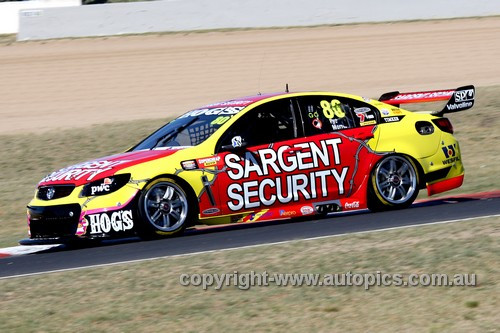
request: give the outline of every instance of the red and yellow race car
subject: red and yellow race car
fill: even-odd
[[[426,188],[429,195],[460,187],[465,176],[458,143],[454,137],[451,123],[443,114],[467,109],[473,106],[475,91],[473,85],[456,89],[407,93],[385,93],[378,101],[347,94],[324,92],[283,93],[252,96],[209,105],[188,112],[168,123],[126,152],[71,166],[49,174],[39,184],[35,195],[27,209],[30,238],[55,240],[91,238],[122,237],[133,234],[143,236],[168,236],[180,233],[186,228],[198,224],[244,223],[252,221],[286,219],[363,209],[382,210],[407,207],[414,201],[420,189]],[[444,109],[437,112],[417,113],[401,109],[399,104],[448,100]]]

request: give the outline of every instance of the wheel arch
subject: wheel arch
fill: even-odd
[[[417,169],[418,177],[418,183],[419,189],[421,189],[426,188],[425,175],[425,173],[422,166],[418,160],[412,156],[408,154],[402,153],[397,153],[396,151],[396,154],[403,156],[407,158],[413,162]]]
[[[419,189],[421,189],[426,188],[425,175],[424,169],[423,168],[420,162],[414,157],[408,153],[403,151],[390,151],[392,152],[386,154],[384,157],[386,156],[393,155],[402,156],[407,158],[412,161],[415,166],[416,166],[418,174],[418,178],[419,184],[418,182]],[[377,163],[373,163],[370,170],[370,175],[373,173],[378,164],[378,161]]]
[[[404,152],[392,151],[384,155],[380,160],[373,164],[370,170],[367,185],[366,194],[366,198],[367,204],[369,209],[373,211],[380,211],[380,205],[371,201],[371,196],[376,195],[381,199],[379,195],[371,190],[372,184],[372,176],[379,164],[381,160],[389,156],[400,156],[405,158],[412,162],[416,168],[418,184],[417,182],[417,191],[421,189],[426,187],[425,178],[425,174],[421,165],[417,159],[410,155]]]
[[[176,175],[172,174],[160,174],[148,180],[148,182],[146,183],[141,191],[142,192],[146,186],[155,180],[161,178],[170,178],[174,180],[179,183],[179,184],[193,202],[196,210],[196,215],[200,214],[199,213],[199,203],[198,198],[194,190],[188,182],[182,178]]]

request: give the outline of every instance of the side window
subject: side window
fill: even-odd
[[[231,139],[235,136],[240,136],[246,142],[248,146],[254,146],[273,143],[280,141],[292,139],[297,137],[297,133],[296,118],[291,103],[290,99],[284,99],[266,103],[249,111],[229,128],[220,141],[219,146],[230,145]]]
[[[348,98],[335,96],[304,96],[298,98],[299,107],[305,126],[306,135],[312,135],[331,132],[346,129],[364,126],[372,125],[377,123],[376,112],[374,107],[366,103],[356,100]]]

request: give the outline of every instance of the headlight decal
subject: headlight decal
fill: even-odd
[[[94,181],[85,185],[82,190],[81,195],[83,197],[97,196],[109,194],[114,192],[121,188],[129,182],[131,175],[129,174],[120,174]]]

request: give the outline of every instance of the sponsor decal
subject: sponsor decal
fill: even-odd
[[[361,123],[365,122],[366,119],[373,119],[375,118],[373,114],[369,114],[371,113],[371,109],[367,107],[362,107],[360,108],[354,109],[354,111],[356,115],[360,120]]]
[[[76,234],[77,236],[81,236],[85,234],[88,226],[89,225],[88,221],[84,218],[82,218],[78,224],[77,227]]]
[[[220,156],[216,156],[214,157],[210,157],[206,158],[198,159],[198,164],[203,166],[208,167],[216,165],[219,160],[220,160]]]
[[[91,214],[86,217],[89,219],[90,229],[90,235],[95,234],[108,233],[112,230],[116,232],[131,230],[134,224],[133,219],[132,210],[119,210],[117,211],[109,212],[105,212],[97,214]]]
[[[220,212],[221,211],[217,208],[211,208],[207,209],[206,208],[203,212],[202,210],[202,214],[207,215],[215,214]]]
[[[242,146],[242,140],[241,136],[236,136],[234,137],[233,137],[231,141],[233,149],[234,148],[238,148]]]
[[[376,120],[369,120],[371,121],[360,122],[360,126],[365,126],[372,125],[376,124]]]
[[[112,179],[108,178],[105,178],[102,184],[95,186],[91,186],[91,195],[93,195],[97,193],[99,194],[105,192],[109,192],[110,190],[110,186],[112,183]]]
[[[337,131],[337,130],[348,129],[348,127],[342,124],[337,124],[332,122],[332,130]]]
[[[335,184],[340,195],[344,194],[345,188],[344,184],[349,170],[348,166],[341,166],[341,158],[340,147],[342,143],[342,138],[321,140],[318,144],[314,142],[294,144],[294,148],[303,148],[292,154],[288,151],[293,147],[285,145],[280,147],[276,150],[269,148],[261,149],[255,152],[247,152],[242,156],[230,153],[225,156],[224,161],[227,168],[227,175],[232,181],[246,180],[242,183],[232,182],[227,189],[227,194],[230,200],[226,203],[232,211],[261,207],[261,205],[270,206],[276,203],[286,204],[292,201],[298,201],[302,198],[308,200],[328,196],[327,188]],[[271,173],[278,174],[275,178],[265,177]],[[259,176],[262,180],[248,180]],[[303,173],[296,173],[297,169]]]
[[[184,170],[194,170],[198,168],[196,161],[192,160],[188,160],[187,161],[183,161],[182,160],[181,165]]]
[[[400,94],[393,99],[396,100],[403,100],[422,99],[438,98],[443,97],[450,97],[454,94],[454,90],[444,90],[442,91],[427,92],[411,93],[404,93]]]
[[[458,155],[457,150],[457,146],[458,145],[454,144],[453,145],[443,146],[442,149],[445,158],[446,159],[441,162],[445,165],[453,163],[457,161],[460,161],[460,157]]]
[[[313,119],[312,123],[313,127],[314,127],[321,130],[321,129],[323,125],[321,120],[317,118]]]
[[[402,113],[403,112],[399,109],[392,109],[392,113],[396,115],[401,115]]]
[[[314,213],[314,209],[310,206],[304,206],[300,208],[300,210],[303,216],[304,215],[309,215]]]
[[[354,110],[355,113],[358,114],[365,114],[371,112],[371,109],[367,107],[362,107]],[[374,119],[374,116],[372,115],[367,115],[366,118],[369,119]]]
[[[43,179],[42,179],[41,183],[45,182],[54,181],[63,181],[78,180],[84,178],[88,181],[92,180],[97,176],[102,173],[110,170],[118,165],[131,162],[127,160],[114,161],[101,160],[95,161],[87,162],[62,169],[58,171],[52,173]]]
[[[381,109],[381,111],[382,115],[386,116],[390,114],[389,110],[385,109]]]
[[[297,214],[296,211],[290,211],[280,210],[279,212],[280,216],[285,217],[295,216]]]
[[[316,111],[314,111],[314,107],[311,105],[309,105],[308,108],[308,117],[312,119],[314,118],[318,118],[319,117],[319,113]]]
[[[460,103],[464,102],[471,101],[474,99],[474,89],[468,89],[466,90],[461,90],[455,91],[455,103]]]
[[[258,219],[272,216],[273,213],[268,211],[268,209],[260,211],[259,212],[250,214],[249,220],[247,220],[251,222],[255,221],[260,220]]]
[[[344,208],[346,209],[350,209],[359,208],[360,204],[360,202],[358,201],[355,201],[351,202],[347,202],[344,204]]]
[[[220,107],[227,106],[238,106],[240,105],[247,106],[247,105],[252,103],[254,101],[248,100],[233,100],[224,102],[216,103],[210,104],[205,106],[208,107],[212,107],[216,106]]]
[[[198,109],[190,111],[178,118],[179,119],[190,117],[195,117],[203,115],[212,116],[228,115],[232,115],[236,114],[242,110],[244,109],[244,107],[236,106],[232,106],[230,107],[226,107],[208,108]]]
[[[390,117],[384,117],[383,119],[385,123],[398,122],[402,119],[403,119],[404,116],[394,116]]]
[[[446,107],[448,111],[453,110],[459,110],[472,107],[473,106],[473,102],[471,101],[469,102],[464,102],[457,104],[450,104],[446,105]]]

